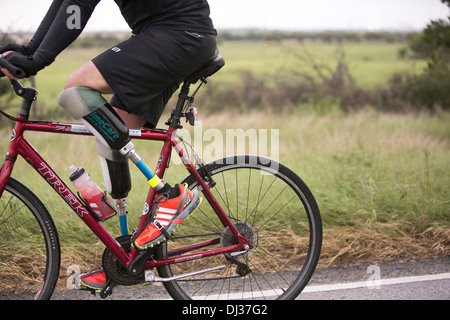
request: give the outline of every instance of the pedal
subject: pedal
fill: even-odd
[[[90,294],[95,296],[97,291],[99,290],[97,290],[83,286],[79,286],[81,287],[76,289],[79,291],[86,291],[90,293]]]

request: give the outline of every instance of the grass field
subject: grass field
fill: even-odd
[[[311,188],[321,210],[325,228],[321,265],[387,260],[402,257],[442,256],[450,254],[450,130],[450,113],[441,113],[436,115],[384,114],[367,108],[351,114],[336,112],[325,114],[309,111],[282,114],[256,112],[244,115],[224,112],[203,118],[204,129],[215,128],[223,131],[229,128],[256,128],[279,129],[279,160],[299,174]],[[23,160],[19,160],[13,175],[27,185],[44,201],[55,220],[61,236],[63,251],[63,270],[73,263],[87,268],[96,266],[100,261],[103,248],[80,221],[38,176],[27,168]],[[216,83],[237,81],[244,70],[266,75],[276,75],[282,70],[295,68],[297,61],[292,53],[300,45],[286,42],[281,46],[268,42],[247,43],[231,42],[221,44],[221,52],[227,60],[227,67],[213,78]],[[69,165],[84,166],[97,182],[103,182],[93,139],[43,134],[29,134],[31,142],[68,183]],[[410,61],[400,61],[395,58],[400,44],[362,44],[345,44],[347,60],[357,82],[363,86],[372,87],[383,84],[392,73],[413,69]],[[76,50],[64,52],[55,64],[43,71],[37,79],[40,107],[54,109],[48,114],[63,115],[56,106],[56,99],[68,75],[85,61],[103,50]],[[129,207],[131,223],[135,222],[141,212],[147,186],[136,169],[132,168],[133,186]],[[314,43],[307,46],[316,58],[333,64],[335,45]],[[152,168],[158,159],[159,143],[147,145],[138,141],[136,145],[141,155]],[[5,152],[9,137],[7,121],[1,121],[0,152]],[[182,167],[173,165],[167,180],[173,184],[185,176]],[[118,232],[117,220],[105,222],[113,232]],[[425,62],[416,62],[414,69],[419,73]]]
[[[335,69],[337,61],[339,45],[327,43],[310,43],[302,44],[296,41],[288,41],[286,42],[226,42],[220,47],[221,53],[228,63],[226,71],[217,75],[217,81],[222,80],[234,81],[239,78],[241,72],[246,71],[269,76],[280,75],[294,71],[310,73],[310,65],[306,64],[304,59],[299,58],[300,54],[310,53],[317,64],[323,64]],[[424,61],[413,62],[406,60],[399,60],[397,56],[398,50],[404,45],[397,43],[378,43],[369,42],[365,43],[343,43],[342,48],[345,52],[350,71],[359,85],[366,89],[385,84],[388,77],[395,73],[409,71],[420,72],[425,65]]]
[[[248,72],[265,79],[268,84],[274,79],[296,73],[315,74],[311,67],[311,61],[305,60],[304,56],[309,55],[314,58],[314,63],[335,69],[338,61],[338,45],[330,43],[312,43],[302,44],[296,41],[272,42],[263,41],[247,42],[224,42],[219,45],[221,55],[226,59],[226,67],[213,77],[214,84],[229,83],[239,83],[243,73]],[[373,89],[379,86],[386,86],[388,78],[395,73],[408,71],[418,73],[422,71],[426,64],[424,60],[401,60],[397,58],[398,50],[405,45],[401,43],[367,42],[361,43],[346,43],[342,45],[350,72],[358,85],[365,89]],[[54,118],[60,118],[66,116],[57,103],[57,97],[62,90],[66,79],[76,69],[106,49],[101,48],[89,49],[76,48],[64,51],[51,66],[40,72],[36,80],[39,96],[38,113]]]

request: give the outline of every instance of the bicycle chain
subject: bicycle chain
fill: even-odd
[[[129,286],[141,284],[145,282],[144,271],[143,271],[136,275],[130,274],[126,268],[118,261],[114,254],[113,255],[107,247],[104,251],[102,258],[102,265],[108,280],[112,280],[116,284],[120,285]],[[123,235],[116,238],[117,242],[128,252],[131,250],[132,244],[132,235]],[[222,235],[222,245],[232,245],[223,243],[223,239],[229,228],[227,228],[221,233],[211,233],[206,235]],[[250,270],[243,275],[238,271],[241,263],[235,263],[238,261],[229,261],[238,265],[238,269],[235,271],[240,275],[236,277],[241,277],[252,271]],[[187,238],[201,236],[206,236],[203,234],[196,234],[198,235],[177,236],[178,239],[183,238]],[[230,258],[226,257],[227,261]]]

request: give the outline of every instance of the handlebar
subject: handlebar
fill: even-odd
[[[7,55],[0,54],[0,67],[6,68],[9,71],[13,74],[16,78],[21,79],[25,78],[25,72],[21,69],[15,66],[5,59],[5,56]]]

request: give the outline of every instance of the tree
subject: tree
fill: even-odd
[[[450,108],[450,97],[447,92],[450,92],[450,16],[445,19],[440,19],[435,21],[431,21],[420,35],[411,41],[410,48],[419,56],[425,56],[428,60],[428,66],[421,75],[411,78],[406,89],[411,103],[420,107],[425,106],[429,108],[438,107],[449,110]],[[450,8],[450,0],[440,0],[445,4]]]

